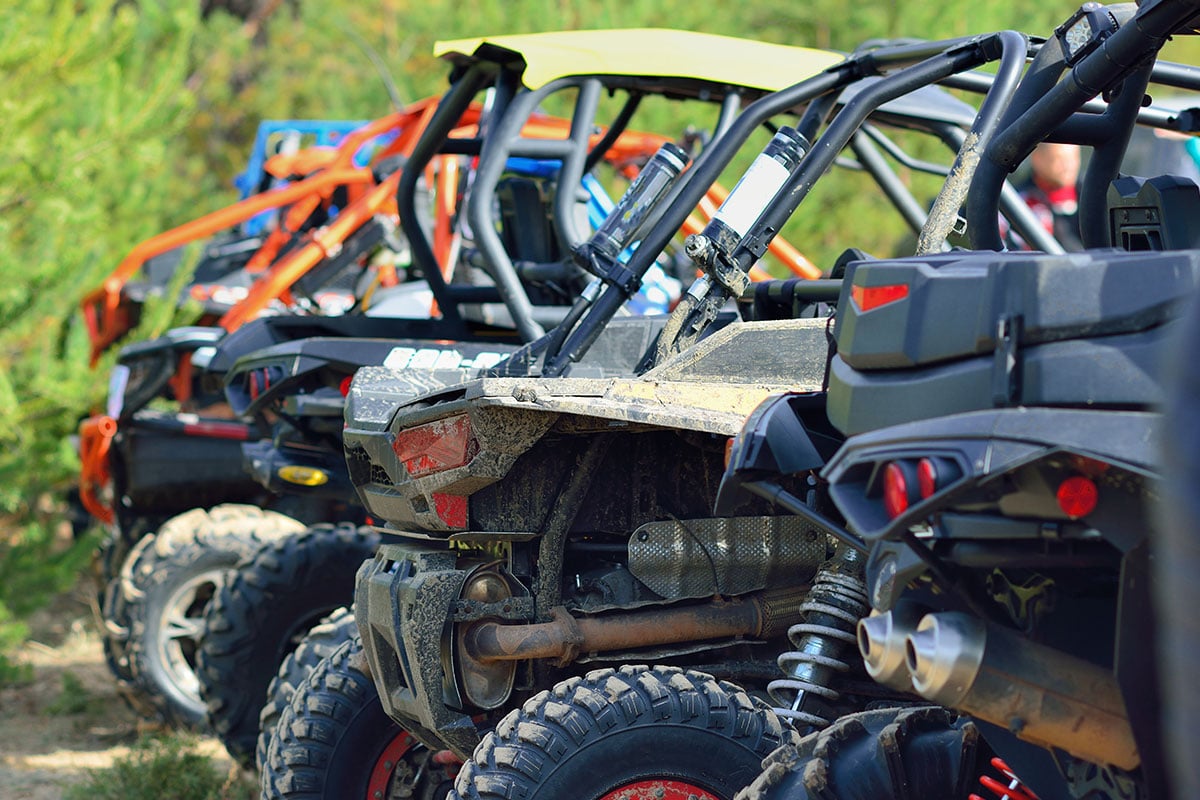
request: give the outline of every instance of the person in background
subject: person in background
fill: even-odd
[[[1029,179],[1017,187],[1019,192],[1047,230],[1069,251],[1083,250],[1083,246],[1079,232],[1077,184],[1080,168],[1080,146],[1072,144],[1043,142],[1035,148],[1029,159],[1031,170]],[[1029,249],[1028,245],[1013,234],[1014,243],[1018,249]]]

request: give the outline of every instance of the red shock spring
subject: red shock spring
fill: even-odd
[[[1020,780],[1009,766],[1001,759],[997,757],[991,759],[991,764],[1009,782],[1006,784],[989,775],[984,775],[979,778],[979,782],[984,788],[995,794],[998,800],[1039,800],[1037,796],[1029,789],[1023,786]],[[968,800],[988,800],[977,794],[970,794]]]

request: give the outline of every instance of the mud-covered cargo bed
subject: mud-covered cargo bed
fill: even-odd
[[[738,433],[747,415],[769,394],[781,391],[819,391],[824,378],[827,350],[826,319],[731,325],[686,352],[637,378],[484,378],[406,399],[396,384],[403,375],[376,367],[358,371],[348,398],[344,440],[351,477],[370,515],[407,529],[442,533],[457,530],[437,503],[459,502],[506,476],[516,460],[549,432],[573,436],[624,430],[634,434],[664,431],[726,438]]]

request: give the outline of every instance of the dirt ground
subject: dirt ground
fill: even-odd
[[[18,657],[33,668],[33,681],[21,685],[0,687],[0,798],[7,800],[58,800],[66,787],[83,781],[91,769],[107,767],[127,753],[144,729],[116,692],[115,685],[104,662],[90,602],[91,584],[87,579],[73,591],[61,597],[30,621],[32,635]],[[211,757],[222,772],[234,768],[222,746],[214,739],[202,739],[198,750]]]

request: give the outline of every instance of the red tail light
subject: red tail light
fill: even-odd
[[[921,459],[917,464],[917,481],[919,497],[923,500],[928,499],[954,481],[961,477],[961,470],[952,460],[938,457],[927,457]]]
[[[462,414],[404,430],[396,435],[392,448],[413,478],[429,475],[467,465],[480,449],[467,414]]]
[[[923,458],[918,462],[917,469],[918,488],[921,499],[927,499],[935,493],[937,487],[938,475],[937,465],[931,459]]]
[[[353,378],[353,375],[348,375],[342,379],[339,385],[339,392],[344,397],[348,396]]]
[[[906,511],[916,496],[916,492],[918,481],[916,471],[910,463],[898,461],[889,463],[885,469],[883,481],[883,498],[885,510],[889,517],[894,519]]]
[[[277,383],[283,376],[282,370],[278,367],[271,366],[253,370],[245,374],[246,388],[251,400],[257,400],[259,396],[269,391],[272,385]]]
[[[865,312],[891,303],[907,297],[909,290],[908,284],[882,285],[881,286],[865,287],[855,285],[851,287],[851,300],[860,311]]]
[[[1093,512],[1098,502],[1098,487],[1091,479],[1081,476],[1073,476],[1063,481],[1058,488],[1056,495],[1057,502],[1064,514],[1075,520],[1086,516]]]
[[[449,526],[453,528],[465,529],[467,525],[467,517],[468,505],[466,497],[441,493],[433,493],[434,509],[438,517]]]

